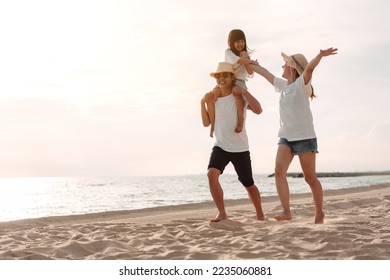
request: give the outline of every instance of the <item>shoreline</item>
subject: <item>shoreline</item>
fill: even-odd
[[[162,212],[166,213],[180,211],[194,211],[200,209],[215,209],[214,203],[211,199],[210,201],[172,205],[168,205],[144,208],[139,209],[107,211],[101,212],[81,214],[65,215],[60,215],[32,218],[22,219],[7,221],[0,221],[0,227],[10,225],[14,226],[19,224],[24,225],[31,224],[60,223],[69,221],[72,222],[76,221],[81,222],[91,219],[103,220],[122,217],[135,217],[137,218],[152,215],[156,212]],[[355,193],[364,192],[368,190],[381,189],[388,184],[375,184],[377,185],[361,186],[351,188],[331,189],[323,191],[324,197],[330,196],[336,196],[342,193]],[[239,199],[225,199],[225,207],[237,207],[241,205],[250,205],[250,202],[248,198],[243,198]],[[304,193],[294,193],[290,194],[291,204],[295,199],[311,197],[311,191]],[[279,199],[277,195],[270,196],[265,196],[261,198],[262,204],[267,203],[279,203]]]
[[[0,223],[0,259],[102,259],[161,260],[165,259],[188,260],[239,259],[390,259],[390,183],[368,186],[324,191],[325,224],[321,225],[314,225],[314,207],[310,193],[291,195],[292,221],[277,222],[272,218],[281,211],[278,196],[266,197],[262,199],[263,208],[267,218],[265,222],[254,220],[254,209],[248,199],[230,200],[226,201],[226,208],[230,219],[210,224],[209,219],[215,216],[216,210],[213,202],[207,202],[170,206],[164,206],[135,210],[115,211],[81,215],[61,216],[12,221]]]
[[[371,171],[369,172],[317,172],[316,174],[318,178],[324,178],[343,177],[350,177],[371,176],[381,176],[390,175],[390,171]],[[287,177],[298,178],[302,178],[304,177],[302,172],[289,172],[288,174],[287,172]],[[271,174],[266,177],[274,177],[274,173]]]

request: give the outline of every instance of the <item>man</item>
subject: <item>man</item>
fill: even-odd
[[[204,127],[208,127],[211,123],[207,104],[213,102],[216,91],[220,91],[218,94],[219,98],[215,102],[215,137],[216,141],[211,154],[208,167],[208,176],[210,191],[215,204],[218,210],[218,215],[210,222],[218,222],[228,218],[224,205],[223,190],[219,181],[220,176],[229,162],[233,164],[238,176],[238,179],[246,189],[249,197],[255,208],[256,212],[256,218],[259,220],[264,220],[264,214],[262,210],[260,193],[253,180],[248,139],[246,132],[245,123],[241,132],[237,133],[235,130],[237,123],[237,108],[234,95],[242,95],[245,101],[246,108],[259,115],[262,111],[260,103],[246,90],[238,86],[234,86],[235,74],[232,65],[226,62],[220,62],[216,71],[210,74],[216,80],[218,87],[204,96],[201,101],[201,114]],[[247,116],[245,111],[244,117]]]

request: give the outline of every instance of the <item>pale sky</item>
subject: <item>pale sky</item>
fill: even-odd
[[[283,62],[279,52],[290,54],[303,53],[310,61],[322,48],[339,47],[339,53],[335,56],[324,58],[313,74],[313,86],[318,97],[311,104],[320,152],[317,158],[318,172],[390,170],[390,91],[390,43],[389,26],[390,2],[386,0],[332,0],[328,1],[306,0],[201,1],[197,0],[133,1],[106,0],[22,1],[0,1],[0,177],[17,176],[126,176],[205,174],[214,139],[209,138],[209,129],[202,126],[200,115],[200,98],[216,84],[209,75],[223,59],[229,31],[237,28],[245,31],[248,47],[255,50],[251,56],[277,76],[281,76]],[[278,96],[271,85],[258,74],[246,83],[250,92],[261,102],[264,112],[260,116],[248,113],[247,126],[254,173],[273,173],[278,137]],[[296,158],[289,171],[299,171],[299,164]]]

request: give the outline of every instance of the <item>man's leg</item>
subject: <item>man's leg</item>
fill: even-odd
[[[246,187],[247,192],[250,199],[255,208],[257,221],[258,220],[264,220],[265,218],[262,208],[261,202],[261,198],[260,193],[256,185],[253,185],[249,187]]]
[[[256,218],[259,220],[265,220],[264,214],[262,209],[260,193],[257,187],[254,183],[250,155],[250,151],[246,152],[232,154],[232,158],[231,161],[234,166],[240,182],[244,185],[247,191],[249,197],[251,201],[255,208],[256,214]]]
[[[217,208],[219,213],[218,214],[215,218],[210,220],[212,222],[218,222],[228,218],[225,208],[224,203],[224,193],[219,181],[219,177],[221,173],[219,169],[213,168],[209,168],[208,171],[208,176],[210,192]]]

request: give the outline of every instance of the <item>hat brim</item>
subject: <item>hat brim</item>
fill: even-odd
[[[281,51],[281,55],[286,63],[287,62],[288,62],[292,60],[291,57],[282,52]]]
[[[281,52],[281,56],[282,56],[284,61],[286,62],[288,66],[293,68],[298,71],[299,75],[301,75],[304,70],[303,68],[303,70],[298,67],[296,63],[292,57],[285,54],[286,53]]]
[[[218,72],[214,72],[210,73],[210,76],[214,78],[215,78],[215,74],[226,72],[233,74],[235,78],[237,76],[237,72],[235,71],[216,71]]]

